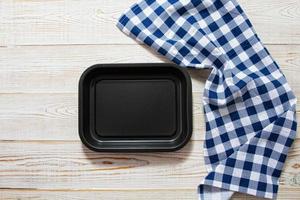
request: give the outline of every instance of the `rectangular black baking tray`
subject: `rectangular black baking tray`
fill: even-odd
[[[185,145],[191,137],[192,129],[192,103],[191,80],[186,70],[174,64],[97,64],[87,69],[82,75],[79,82],[79,134],[82,141],[87,147],[95,151],[113,152],[128,151],[140,152],[149,151],[174,151],[179,149]]]

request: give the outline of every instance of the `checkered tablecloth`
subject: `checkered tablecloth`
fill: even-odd
[[[206,82],[203,97],[206,125],[206,136],[204,144],[204,157],[208,172],[198,190],[200,199],[229,199],[235,191],[267,198],[275,198],[278,190],[278,181],[289,149],[295,137],[297,124],[295,113],[296,99],[280,69],[258,37],[246,15],[235,0],[144,0],[135,4],[122,15],[117,24],[118,28],[131,37],[149,46],[156,51],[182,67],[205,68],[212,68],[211,73]]]

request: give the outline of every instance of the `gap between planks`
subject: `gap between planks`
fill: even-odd
[[[122,44],[117,43],[97,44],[83,44],[79,43],[77,44],[71,43],[73,44],[35,44],[29,45],[31,44],[25,45],[6,45],[0,46],[0,48],[13,48],[32,47],[69,47],[76,46],[74,47],[81,46],[141,46],[146,48],[150,48],[147,45],[139,43],[120,43]],[[269,46],[300,46],[300,43],[278,43],[280,44],[274,43],[265,43],[262,41],[264,45]]]

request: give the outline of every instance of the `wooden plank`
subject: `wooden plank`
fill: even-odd
[[[66,140],[77,141],[79,140],[78,131],[78,95],[75,93],[60,93],[52,94],[46,93],[32,94],[22,93],[20,94],[0,94],[0,130],[1,128],[0,140]],[[202,94],[195,92],[193,94],[193,131],[192,140],[203,140],[205,135],[205,121],[202,106]],[[297,111],[297,117],[300,118],[300,102],[298,102]],[[295,137],[300,138],[299,134]]]
[[[0,139],[7,140],[78,140],[77,119],[77,100],[78,80],[82,72],[89,66],[96,63],[117,63],[122,62],[126,63],[135,62],[166,62],[163,58],[154,54],[143,46],[135,45],[85,45],[81,46],[26,46],[15,48],[0,48],[0,125],[1,131],[6,134],[0,134]],[[289,82],[297,96],[300,96],[300,86],[297,74],[300,73],[300,46],[270,45],[269,48],[274,57],[279,63]],[[193,84],[194,108],[194,129],[193,140],[203,139],[204,135],[204,121],[202,109],[202,93],[205,81],[210,73],[210,70],[190,70]]]
[[[78,81],[81,74],[87,67],[97,63],[141,63],[166,62],[168,61],[154,53],[144,46],[136,45],[81,45],[77,46],[30,46],[14,48],[0,48],[0,93],[58,93],[77,92],[78,88]],[[297,75],[300,71],[300,45],[268,45],[269,49],[273,56],[279,64],[296,94],[300,94],[300,86]],[[191,73],[193,80],[193,92],[202,92],[206,80],[210,72],[209,70],[192,70]]]
[[[52,142],[48,141],[42,142],[37,142],[29,141],[25,142],[1,141],[0,146],[1,150],[0,155],[0,188],[36,189],[55,190],[86,190],[93,189],[97,190],[142,189],[195,189],[202,179],[206,174],[203,158],[202,141],[195,141],[191,142],[181,150],[175,153],[99,153],[91,151],[82,146],[80,142]],[[300,188],[299,178],[300,174],[300,141],[298,138],[291,149],[280,180],[281,189],[288,188]]]
[[[29,140],[33,139],[44,140],[79,140],[78,131],[77,118],[78,104],[77,106],[78,95],[74,93],[75,94],[17,94],[13,95],[7,94],[0,94],[0,127],[1,131],[0,138],[2,140]]]
[[[259,36],[265,44],[299,44],[300,42],[299,31],[300,33],[300,27],[298,30],[292,27],[298,26],[299,28],[300,15],[299,11],[300,3],[298,0],[289,0],[285,1],[275,0],[252,1],[246,0],[237,0],[240,4],[249,18],[253,25]]]
[[[114,0],[99,0],[87,2],[83,0],[33,1],[21,0],[11,1],[1,1],[0,10],[0,46],[27,45],[46,45],[69,44],[133,44],[135,42],[122,34],[115,26],[117,20],[123,11],[138,0],[128,0],[124,1]],[[264,42],[268,44],[300,44],[300,39],[299,35],[300,29],[298,22],[300,21],[300,16],[299,11],[300,5],[298,0],[289,0],[285,1],[277,0],[254,0],[250,1],[244,0],[238,0],[248,15],[254,26]]]
[[[1,151],[0,154],[0,188],[26,188],[57,189],[78,189],[82,190],[95,189],[130,189],[134,188],[138,189],[149,188],[155,189],[168,188],[196,188],[201,178],[205,174],[203,159],[203,155],[201,152],[201,142],[191,143],[182,150],[176,153],[143,153],[139,154],[113,153],[99,153],[93,152],[87,149],[79,142],[0,142]]]
[[[0,94],[0,127],[2,134],[0,134],[0,140],[79,140],[78,131],[78,95],[75,93],[59,93],[51,94],[47,93],[31,94],[26,93],[18,94]],[[194,130],[193,139],[196,140],[203,137],[204,129],[204,118],[203,114],[200,94],[196,93],[194,95]]]
[[[67,191],[55,190],[28,190],[24,189],[20,190],[16,189],[0,189],[0,199],[15,200],[29,200],[33,199],[38,200],[51,200],[55,199],[64,200],[74,199],[79,200],[91,199],[106,200],[151,200],[155,199],[164,200],[195,200],[197,196],[195,189],[178,189],[174,190],[170,189],[153,190],[149,189],[143,190],[103,190],[97,191],[93,190],[85,191],[71,190]],[[280,200],[298,200],[300,193],[298,189],[288,188],[283,189],[285,190],[280,190],[277,199]],[[233,196],[232,200],[259,200],[259,198],[253,196],[237,193]]]
[[[283,188],[279,187],[279,190],[278,195],[276,199],[279,200],[298,200],[299,198],[300,193],[299,188]],[[239,193],[235,193],[232,199],[235,200],[267,200],[263,198],[254,197],[256,196],[247,195]]]
[[[121,13],[137,0],[118,1],[100,0],[91,1],[75,0],[40,1],[10,0],[0,2],[0,47],[9,47],[0,49],[0,131],[0,149],[0,199],[147,199],[196,199],[196,188],[205,174],[202,147],[204,131],[204,123],[201,100],[202,92],[209,70],[190,71],[193,81],[194,109],[194,134],[191,142],[183,149],[175,153],[114,154],[93,152],[85,148],[79,140],[77,130],[77,86],[79,77],[85,68],[95,63],[148,62],[167,62],[163,58],[154,54],[143,46],[137,46],[136,42],[123,35],[115,26],[115,22]],[[299,12],[300,4],[298,0],[281,1],[277,0],[238,0],[250,18],[263,41],[268,44],[292,44],[290,45],[268,45],[271,52],[280,65],[296,95],[300,96],[300,88],[297,75],[300,67],[300,41]],[[299,199],[300,177],[300,142],[298,138],[290,152],[280,182],[279,199]],[[236,194],[233,199],[258,199],[249,195]]]
[[[143,46],[135,45],[103,45],[99,46],[91,45],[85,46],[48,46],[8,48],[0,48],[0,93],[42,93],[49,92],[54,93],[77,92],[79,77],[86,68],[97,63],[129,63],[133,62],[140,63],[167,62],[167,60],[153,53]],[[209,74],[210,70],[201,70],[201,72],[196,71],[192,74],[195,78],[193,83],[195,91],[199,88],[202,92],[204,86],[204,82],[207,78]]]
[[[195,200],[197,197],[196,190],[182,190],[178,189],[174,190],[171,189],[167,190],[161,190],[117,190],[87,191],[47,191],[25,190],[0,190],[0,199],[18,200],[22,199],[22,200],[26,199],[45,200],[54,200],[52,199],[67,200],[73,199],[80,200],[94,199],[101,200],[151,200],[155,199],[164,200]]]

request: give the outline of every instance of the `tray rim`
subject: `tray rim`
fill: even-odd
[[[111,63],[113,64],[106,63],[101,64],[95,64],[91,66],[84,70],[79,80],[78,95],[78,130],[80,138],[82,142],[85,146],[91,150],[98,152],[167,152],[176,151],[184,147],[189,141],[192,135],[193,129],[192,103],[192,84],[190,76],[185,68],[172,63]],[[147,67],[169,67],[174,68],[180,71],[180,73],[184,76],[184,80],[186,85],[186,98],[185,96],[186,103],[184,105],[186,112],[184,119],[186,119],[186,125],[187,127],[185,131],[185,135],[184,139],[180,140],[180,143],[169,147],[147,147],[145,146],[141,147],[137,147],[131,146],[121,147],[101,148],[92,144],[86,139],[85,134],[83,128],[83,97],[83,83],[89,73],[95,69],[100,68],[105,68],[108,67],[122,67],[126,68]],[[158,141],[152,142],[156,140],[145,140],[138,141],[145,144],[154,143],[159,143]],[[122,140],[125,142],[127,140]]]

